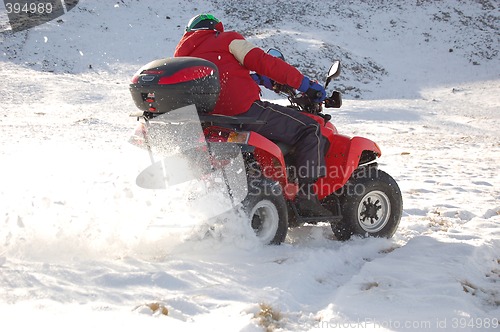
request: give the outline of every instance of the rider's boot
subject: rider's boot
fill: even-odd
[[[296,198],[296,205],[299,211],[299,214],[304,217],[331,217],[333,214],[329,210],[322,206],[317,196],[314,191],[314,184],[302,184],[300,188]]]

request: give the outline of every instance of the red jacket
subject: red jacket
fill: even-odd
[[[200,30],[185,33],[176,48],[174,56],[190,56],[202,58],[212,62],[218,67],[221,87],[221,92],[213,113],[217,114],[234,115],[244,113],[249,109],[253,102],[260,99],[260,88],[250,76],[250,70],[270,78],[279,83],[288,85],[295,88],[299,88],[304,76],[294,67],[281,60],[266,53],[261,49],[247,41],[238,32],[222,32],[211,30]]]

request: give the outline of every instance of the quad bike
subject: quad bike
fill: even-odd
[[[197,176],[204,179],[214,169],[222,170],[223,185],[227,187],[234,206],[243,210],[258,238],[266,244],[281,244],[285,239],[289,227],[296,227],[306,224],[329,223],[336,238],[343,241],[354,236],[391,238],[396,231],[402,215],[402,198],[400,189],[392,177],[378,168],[377,160],[381,155],[381,150],[375,142],[362,137],[348,137],[340,134],[331,122],[331,115],[323,113],[323,108],[339,108],[342,102],[340,93],[336,91],[322,103],[313,103],[306,94],[298,93],[291,87],[275,84],[276,92],[286,95],[291,103],[290,107],[309,116],[321,125],[321,133],[330,142],[326,155],[327,175],[315,183],[316,192],[323,206],[332,212],[332,217],[313,217],[301,215],[296,206],[295,199],[298,189],[298,182],[292,170],[294,152],[292,147],[279,142],[274,142],[254,132],[240,130],[241,124],[259,124],[258,119],[210,114],[216,103],[220,89],[217,67],[209,61],[191,57],[181,57],[156,60],[142,67],[133,77],[130,89],[135,104],[142,112],[134,114],[141,123],[131,139],[132,144],[144,147],[149,151],[152,165],[138,176],[137,182],[140,186],[151,188],[164,188],[163,180],[151,185],[145,183],[160,176],[165,180],[165,167],[170,161],[155,161],[152,152],[155,147],[157,152],[165,147],[165,142],[177,139],[184,156],[194,165],[203,165],[203,161],[209,161],[208,165],[197,167]],[[325,87],[340,74],[340,61],[335,61],[328,72]],[[280,51],[272,49],[267,53],[285,59]],[[193,131],[185,128],[198,128]]]

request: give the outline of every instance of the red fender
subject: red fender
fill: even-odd
[[[327,169],[326,176],[316,181],[318,196],[321,200],[344,186],[352,174],[358,167],[361,156],[364,151],[372,151],[376,153],[379,158],[382,152],[376,143],[368,139],[361,137],[350,137],[336,134],[329,137],[330,143],[330,147],[326,157],[326,165]]]
[[[285,161],[281,150],[274,142],[255,132],[246,132],[248,136],[245,141],[237,142],[252,146],[255,148],[254,153],[256,160],[261,166],[263,175],[280,183],[284,189],[284,193],[287,199],[293,199],[297,191],[296,185],[289,185],[287,178]],[[205,129],[204,130],[205,139],[210,142],[226,142],[234,131],[230,129],[216,126],[212,126]]]
[[[250,132],[250,135],[247,144],[256,148],[254,154],[257,161],[261,165],[262,169],[263,175],[267,177],[280,182],[283,187],[287,185],[286,167],[283,155],[279,147],[273,142],[261,135],[255,132]]]

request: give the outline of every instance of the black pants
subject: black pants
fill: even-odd
[[[325,159],[326,149],[328,145],[326,138],[321,135],[320,126],[317,122],[305,115],[293,109],[272,103],[261,101],[255,101],[249,110],[241,115],[256,118],[259,120],[264,120],[267,124],[259,125],[244,125],[242,129],[256,132],[271,140],[281,142],[293,146],[295,157],[295,171],[300,183],[309,183],[313,182],[317,179],[326,175]]]

